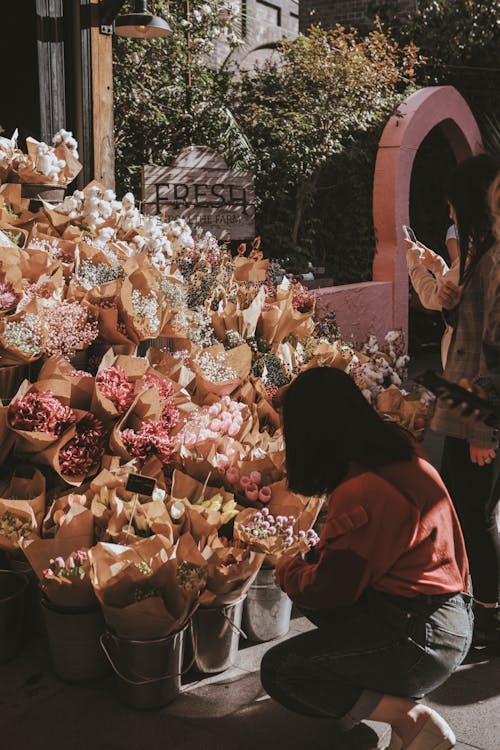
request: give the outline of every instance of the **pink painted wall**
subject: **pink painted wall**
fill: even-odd
[[[375,334],[381,341],[392,325],[392,284],[388,282],[367,282],[363,283],[328,287],[317,290],[317,309],[320,314],[324,314],[333,310],[336,314],[337,323],[343,338],[347,341],[362,342],[371,334]]]
[[[482,151],[482,140],[478,126],[470,109],[460,93],[452,86],[422,88],[404,101],[387,123],[380,140],[375,169],[373,192],[373,211],[376,240],[376,252],[373,267],[373,281],[369,282],[321,289],[317,291],[319,311],[335,310],[341,334],[347,339],[362,340],[372,333],[380,339],[392,328],[403,328],[408,341],[408,277],[402,226],[409,223],[410,182],[414,159],[423,140],[434,127],[440,126],[447,137],[458,161]]]

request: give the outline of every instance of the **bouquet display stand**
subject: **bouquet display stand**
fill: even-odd
[[[191,624],[189,620],[182,629],[166,637],[152,640],[136,640],[119,637],[108,630],[101,638],[101,645],[115,674],[119,700],[125,705],[137,709],[150,709],[162,707],[172,702],[181,691],[182,666],[186,633]]]
[[[243,611],[243,628],[249,640],[257,643],[269,641],[286,635],[289,629],[292,605],[292,601],[276,584],[274,578],[274,568],[265,567],[260,570],[255,580],[249,588]]]
[[[76,683],[94,680],[105,676],[110,670],[109,665],[101,648],[99,639],[105,629],[104,621],[101,608],[97,606],[89,608],[57,607],[42,595],[41,602],[49,644],[50,652],[55,672],[63,680]]]
[[[224,671],[236,663],[240,636],[246,639],[246,634],[242,631],[241,626],[245,595],[234,603],[226,606],[212,607],[199,607],[193,616],[192,641],[191,645],[194,669],[203,674],[212,674]]]
[[[23,573],[6,570],[0,570],[0,663],[4,663],[12,659],[21,651],[24,641],[24,624],[26,600],[26,593],[28,586],[28,579]]]

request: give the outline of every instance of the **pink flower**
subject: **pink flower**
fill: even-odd
[[[11,310],[16,307],[20,297],[15,291],[14,288],[10,282],[0,282],[0,311],[6,311]]]
[[[242,475],[240,478],[240,485],[241,489],[245,490],[247,489],[249,485],[253,483],[249,475]]]
[[[149,373],[143,375],[142,382],[145,388],[156,388],[162,401],[166,400],[173,396],[174,392],[173,385],[168,381],[157,377]]]
[[[253,470],[255,471],[251,471],[249,475],[252,482],[257,483],[255,484],[260,484],[261,480],[261,474],[259,471]]]
[[[222,411],[222,407],[220,403],[214,403],[209,407],[208,411],[209,415],[213,417],[217,417],[221,412]]]
[[[13,428],[33,432],[42,432],[58,438],[75,420],[75,415],[72,409],[64,405],[48,391],[38,392],[29,392],[11,402],[8,411],[9,424]]]
[[[240,430],[240,425],[234,422],[229,426],[228,432],[229,436],[233,437],[237,436]]]
[[[127,378],[124,370],[120,367],[113,366],[97,373],[95,380],[96,386],[101,394],[112,402],[119,414],[124,413],[130,406],[134,399],[134,384]]]
[[[257,486],[254,482],[250,482],[245,489],[245,495],[248,501],[255,502],[259,497],[259,490]]]
[[[226,473],[226,477],[227,481],[231,484],[237,484],[240,478],[240,474],[239,470],[235,467],[231,467],[227,469]]]
[[[77,424],[75,436],[65,444],[59,453],[59,461],[61,473],[69,477],[90,475],[99,468],[105,448],[105,436],[102,422],[96,418],[92,414],[88,414]],[[83,503],[79,496],[73,496],[68,500],[70,505]]]
[[[262,503],[266,504],[271,501],[272,492],[270,487],[266,485],[266,486],[261,487],[259,491],[259,499]]]
[[[183,440],[184,445],[188,447],[192,447],[196,444],[197,438],[196,434],[193,432],[185,432]]]
[[[222,423],[221,421],[217,419],[213,419],[210,423],[209,428],[214,432],[220,432],[222,427]]]

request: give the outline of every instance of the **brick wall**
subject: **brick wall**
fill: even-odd
[[[378,5],[372,0],[300,0],[300,31],[305,32],[312,23],[319,23],[325,28],[333,27],[337,22],[347,26],[364,26],[372,20],[375,14],[374,8]],[[384,10],[404,14],[410,13],[415,10],[418,4],[417,0],[382,0],[377,4]]]

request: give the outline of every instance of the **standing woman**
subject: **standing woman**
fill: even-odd
[[[500,295],[500,244],[493,234],[492,219],[488,203],[488,190],[498,173],[499,163],[492,157],[483,154],[470,158],[458,165],[450,180],[448,199],[455,209],[460,245],[460,287],[446,285],[441,288],[441,302],[453,317],[453,332],[443,377],[454,382],[464,379],[482,387],[490,397],[500,393],[500,330],[494,319]],[[499,498],[493,487],[495,472],[494,464],[498,447],[498,430],[475,421],[464,420],[453,411],[438,403],[431,426],[433,430],[445,434],[441,473],[457,510],[461,522],[470,563],[475,605],[474,642],[478,645],[500,646],[500,537],[496,517]]]
[[[282,589],[318,628],[285,641],[266,652],[261,665],[261,680],[268,693],[285,707],[311,717],[340,719],[346,729],[365,719],[390,723],[394,731],[390,750],[447,750],[455,745],[455,735],[440,715],[416,701],[445,681],[464,658],[470,646],[472,631],[471,597],[468,593],[468,568],[463,539],[456,513],[439,474],[421,454],[411,436],[392,423],[383,421],[348,375],[330,367],[315,367],[301,374],[290,384],[284,399],[283,416],[288,484],[291,490],[307,496],[329,493],[328,514],[317,548],[306,556],[284,557],[277,566],[276,577]]]

